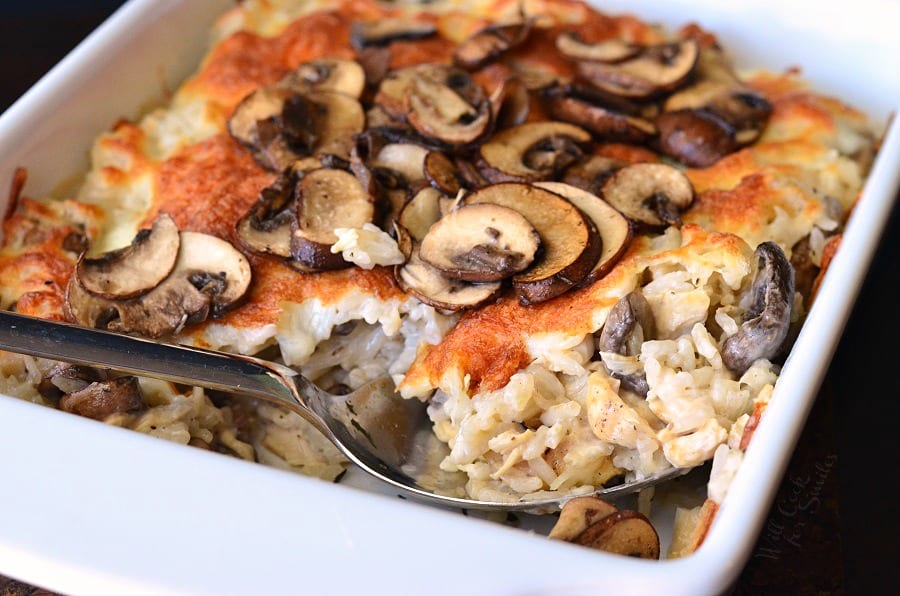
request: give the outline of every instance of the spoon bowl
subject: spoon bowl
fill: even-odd
[[[347,458],[366,472],[415,499],[447,507],[488,510],[547,512],[557,510],[571,495],[561,494],[552,498],[499,501],[482,501],[466,497],[464,473],[443,471],[439,466],[449,449],[434,436],[424,402],[414,399],[403,399],[395,391],[393,382],[387,377],[378,378],[347,394],[339,395],[326,392],[295,370],[281,364],[257,358],[155,341],[0,311],[0,349],[82,365],[93,366],[251,397],[280,405],[302,416],[329,439]],[[654,476],[599,489],[594,494],[604,498],[613,498],[632,493],[685,473],[689,470],[674,468]]]

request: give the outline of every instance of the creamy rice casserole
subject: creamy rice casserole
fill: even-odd
[[[468,497],[508,501],[590,493],[599,486],[712,461],[705,516],[721,501],[777,382],[782,363],[860,190],[876,148],[876,131],[861,112],[809,89],[798,72],[736,72],[715,36],[690,23],[675,32],[571,0],[417,2],[245,0],[218,18],[206,58],[165,104],[135,121],[118,121],[91,149],[91,169],[71,196],[34,198],[20,194],[27,172],[19,172],[0,250],[0,307],[21,313],[282,361],[333,392],[347,391],[389,374],[403,398],[427,401],[436,436],[449,447],[442,468],[466,474]],[[228,400],[209,392],[0,352],[0,392],[171,440],[331,480],[340,476],[348,462],[298,415],[265,404]],[[696,527],[700,508],[681,516]]]

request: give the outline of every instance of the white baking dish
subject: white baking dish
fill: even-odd
[[[659,562],[628,559],[548,540],[523,531],[344,486],[333,485],[166,442],[3,396],[0,404],[0,573],[70,594],[102,594],[334,592],[510,594],[593,593],[609,588],[619,593],[701,594],[721,592],[734,580],[746,562],[861,283],[900,182],[900,125],[895,121],[845,235],[844,240],[737,477],[701,550],[686,559]],[[205,46],[208,24],[234,0],[132,0],[0,118],[0,195],[5,195],[15,166],[29,168],[28,195],[41,196],[86,167],[86,149],[97,133],[161,96],[161,76],[170,89],[195,66]],[[884,122],[900,102],[900,40],[892,29],[900,20],[900,1],[858,1],[837,11],[811,3],[782,0],[722,3],[711,0],[614,0],[601,4],[612,11],[626,10],[675,26],[694,20],[715,31],[742,64],[782,68],[799,64],[818,89],[837,94]]]

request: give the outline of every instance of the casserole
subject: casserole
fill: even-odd
[[[565,571],[562,576],[567,578],[571,578],[575,579],[580,575],[577,573],[570,573],[569,571]],[[29,192],[36,194],[40,194],[40,191],[29,188]],[[20,161],[22,161],[23,158],[20,156],[14,156],[14,158]],[[801,345],[803,345],[802,342],[802,337],[801,339],[801,343],[798,343],[798,349],[799,351]],[[762,433],[764,428],[769,428],[765,426],[761,427],[760,432]],[[795,352],[794,360],[795,359],[796,359],[799,352]],[[710,536],[710,540],[713,540],[715,534],[714,534]],[[699,556],[705,552],[706,551],[702,551],[696,556],[700,557]],[[355,531],[356,526],[354,525],[352,530],[350,531],[355,532],[356,530]],[[741,535],[741,533],[737,533],[739,534],[734,534],[733,533],[732,538],[736,535]],[[840,261],[836,261],[835,266],[837,267],[839,262]],[[749,454],[748,452],[748,459],[750,456],[752,452],[753,454],[752,450]],[[890,186],[891,182],[889,180],[888,182],[888,186]],[[850,235],[850,232],[848,229],[848,239]],[[803,382],[805,383],[809,381],[809,379],[807,379]],[[636,587],[639,585],[635,582],[634,585]],[[876,166],[876,174],[878,173],[878,169]],[[725,511],[723,508],[723,516],[725,515]],[[787,369],[793,371],[794,369],[792,368]],[[826,294],[823,289],[823,295],[825,295]],[[771,467],[768,472],[771,473]],[[313,580],[314,586],[316,580]],[[30,163],[26,162],[26,163],[30,166]],[[64,440],[64,444],[68,443]],[[33,130],[28,131],[33,133]],[[867,206],[868,203],[863,204]],[[832,320],[834,320],[834,317],[832,317]],[[832,330],[835,327],[831,327]],[[709,573],[709,570],[707,570],[707,573]],[[225,477],[230,477],[228,476],[222,476]],[[759,436],[763,436],[762,434]],[[724,516],[723,519],[725,519]],[[54,160],[49,160],[52,161]],[[810,315],[813,316],[815,315]],[[508,551],[511,552],[513,551]],[[496,578],[499,579],[501,578]],[[482,584],[485,585],[487,584]]]

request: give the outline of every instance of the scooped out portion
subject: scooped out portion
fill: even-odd
[[[618,478],[640,479],[671,468],[690,468],[707,461],[732,433],[740,433],[757,399],[770,393],[778,375],[776,338],[765,352],[754,350],[741,339],[757,319],[778,313],[778,328],[786,333],[790,317],[781,317],[787,307],[780,294],[760,302],[756,287],[790,289],[791,271],[769,265],[785,258],[768,246],[755,251],[735,237],[706,232],[692,225],[654,238],[638,237],[613,272],[571,297],[527,307],[513,300],[500,300],[461,320],[440,344],[430,347],[416,360],[399,388],[408,397],[433,394],[430,411],[438,436],[452,447],[442,466],[468,474],[468,493],[482,499],[509,500],[548,497],[551,491],[585,494]],[[526,367],[499,369],[494,354],[516,354]],[[734,371],[732,351],[743,351],[747,365]],[[460,348],[477,345],[478,353]]]

